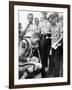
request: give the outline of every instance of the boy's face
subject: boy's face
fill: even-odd
[[[37,26],[39,23],[39,19],[37,18],[36,17],[34,21]]]

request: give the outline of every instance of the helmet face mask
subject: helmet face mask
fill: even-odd
[[[20,43],[20,48],[24,49],[24,50],[28,48],[27,42],[24,40],[23,39]]]
[[[26,47],[26,43],[22,42],[21,47],[24,48]]]

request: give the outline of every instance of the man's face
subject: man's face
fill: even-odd
[[[52,23],[55,24],[56,24],[58,18],[56,16],[54,19],[53,17]]]
[[[36,17],[34,21],[37,26],[39,23],[39,19],[37,18]]]
[[[28,19],[27,17],[29,24],[31,24],[33,20],[33,15],[28,15]]]

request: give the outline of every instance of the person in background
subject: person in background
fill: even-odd
[[[42,72],[42,78],[44,78],[48,76],[46,75],[48,71],[48,64],[49,54],[51,46],[51,37],[50,39],[51,35],[51,24],[47,19],[47,12],[43,11],[45,12],[41,12],[42,16],[41,20],[42,19],[41,21],[40,21],[38,29],[39,29],[39,34],[41,35],[40,46],[39,46],[41,58],[42,66],[41,74]]]
[[[58,20],[58,23],[61,28],[63,28],[63,16],[60,16]]]
[[[52,20],[51,22],[52,24],[51,32],[52,34],[52,43],[51,48],[52,46],[51,52],[52,50],[51,55],[51,56],[49,68],[49,74],[51,74],[55,77],[59,77],[60,61],[62,59],[60,59],[62,51],[61,49],[61,45],[63,37],[63,25],[62,27],[59,21],[59,14],[58,13],[54,13],[50,16]]]
[[[61,42],[59,43],[61,43],[60,48],[60,61],[59,64],[60,62],[59,67],[59,76],[62,77],[63,77],[63,38],[62,36]],[[63,16],[62,16],[58,19],[58,23],[61,29],[61,35],[63,36]]]
[[[31,39],[31,37],[34,33],[35,32],[35,28],[33,23],[33,19],[34,17],[32,13],[29,13],[27,16],[28,23],[25,29],[22,34],[23,38],[26,37],[30,37]]]
[[[39,18],[35,17],[37,18],[34,18],[35,29],[35,33],[38,33],[38,28],[39,22]]]
[[[39,54],[39,50],[38,49],[39,45],[38,42],[40,41],[40,37],[39,34],[35,33],[37,34],[32,35],[32,37],[30,38],[25,38],[20,42],[19,51],[19,79],[32,78],[38,78],[39,77],[40,79],[41,76],[40,71],[42,67],[41,63],[40,56],[39,57],[34,54],[34,51],[31,50],[36,49],[38,52],[38,56]]]

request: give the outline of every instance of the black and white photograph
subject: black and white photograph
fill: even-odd
[[[12,68],[14,69],[12,76],[13,74],[14,85],[35,85],[44,85],[45,83],[47,84],[46,86],[51,83],[55,85],[55,83],[62,83],[62,85],[69,81],[69,76],[68,72],[69,68],[69,53],[68,55],[69,49],[68,50],[69,42],[69,36],[70,30],[68,33],[69,25],[68,27],[69,23],[69,12],[68,9],[70,8],[63,5],[60,9],[60,5],[57,6],[57,8],[54,4],[53,7],[49,4],[43,4],[40,6],[39,6],[40,4],[35,4],[33,3],[29,5],[29,3],[22,3],[19,2],[14,4],[10,4],[13,5],[13,10],[14,11],[10,12],[14,14],[14,17],[12,21],[14,32],[13,38],[14,40],[14,60],[13,62],[14,64]],[[20,5],[18,4],[20,3]]]
[[[19,51],[18,55],[19,59],[19,79],[23,79],[36,78],[41,78],[58,77],[63,77],[63,13],[56,12],[40,11],[41,12],[33,11],[19,11],[19,24],[18,28],[19,32],[18,34],[19,38],[18,37],[19,41],[19,45],[18,49]]]

